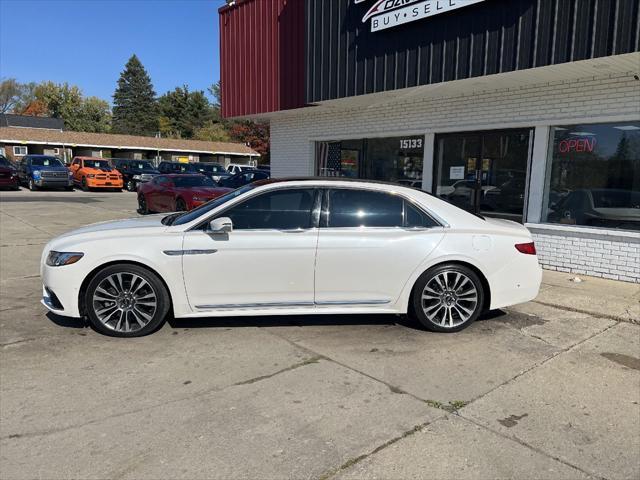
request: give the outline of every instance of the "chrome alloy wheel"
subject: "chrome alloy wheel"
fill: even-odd
[[[151,285],[143,278],[133,273],[124,272],[113,274],[102,280],[94,290],[92,301],[95,314],[103,325],[111,330],[119,332],[134,332],[146,326],[153,318],[158,306],[157,294]]]
[[[478,292],[472,280],[462,272],[445,270],[438,273],[428,281],[422,293],[421,301],[422,309],[429,321],[444,328],[454,328],[468,321],[474,313],[478,304]]]

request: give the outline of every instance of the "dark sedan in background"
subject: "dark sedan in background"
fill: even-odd
[[[200,174],[169,174],[156,176],[151,181],[140,185],[138,189],[138,199],[139,213],[144,214],[155,212],[159,213],[163,212],[186,211],[197,207],[232,190],[218,187],[210,178]]]
[[[253,182],[270,178],[270,172],[265,170],[244,170],[228,178],[220,180],[218,183],[219,186],[228,188],[235,189]]]
[[[0,155],[0,188],[4,189],[19,190],[18,173],[16,167],[4,156]]]

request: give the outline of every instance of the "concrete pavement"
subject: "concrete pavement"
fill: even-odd
[[[86,223],[135,215],[135,195],[130,193],[0,192],[0,478],[453,478],[640,478],[640,327],[632,323],[640,299],[637,285],[587,278],[578,285],[559,274],[546,271],[544,287],[537,301],[492,313],[457,335],[427,333],[405,318],[393,316],[278,317],[172,321],[154,335],[134,340],[113,339],[98,335],[79,321],[48,315],[39,304],[38,264],[42,247],[52,236]]]

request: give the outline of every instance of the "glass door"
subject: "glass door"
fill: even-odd
[[[436,195],[468,211],[489,216],[500,217],[522,222],[525,206],[527,167],[530,155],[530,142],[533,134],[530,129],[477,132],[437,135],[436,139],[435,190]]]

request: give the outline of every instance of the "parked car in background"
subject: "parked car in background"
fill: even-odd
[[[232,174],[234,175],[241,172],[248,170],[253,170],[256,168],[254,167],[249,165],[241,164],[236,164],[232,163],[227,166],[227,171]]]
[[[69,168],[73,176],[73,183],[85,191],[96,188],[101,189],[112,189],[121,190],[123,187],[123,178],[119,171],[114,168],[106,159],[95,157],[74,157]]]
[[[67,190],[73,190],[73,180],[71,174],[61,160],[54,156],[44,155],[25,155],[20,161],[18,168],[18,174],[20,183],[26,186],[32,191],[42,188],[63,188]]]
[[[174,162],[166,161],[162,161],[158,166],[158,171],[162,174],[190,174],[199,173],[195,166],[195,164],[191,163]]]
[[[265,171],[259,170],[245,170],[234,175],[228,178],[220,180],[218,183],[219,186],[229,188],[235,189],[253,182],[260,180],[264,180],[270,178],[270,173]]]
[[[561,199],[555,204],[550,205],[549,221],[556,223],[633,230],[640,230],[640,192],[636,191],[620,189],[582,189],[573,191]]]
[[[270,165],[262,164],[258,164],[256,168],[257,170],[261,170],[266,171],[270,173]]]
[[[170,212],[191,210],[211,200],[232,191],[227,188],[220,188],[209,178],[200,174],[173,174],[155,176],[151,181],[140,185],[138,191],[138,198],[139,212],[143,214],[154,212]]]
[[[16,190],[20,190],[19,184],[18,173],[17,169],[7,158],[0,154],[0,188],[7,189]]]
[[[138,184],[149,181],[156,175],[160,173],[149,161],[143,160],[119,159],[115,159],[111,158],[110,163],[122,174],[124,187],[128,191],[136,191]]]
[[[97,331],[113,336],[133,337],[152,333],[163,323],[169,311],[177,318],[318,314],[409,314],[430,330],[454,333],[472,324],[482,312],[529,301],[537,296],[542,276],[531,234],[524,226],[511,221],[477,217],[423,191],[391,184],[325,179],[290,179],[257,182],[237,189],[190,212],[100,223],[55,238],[45,246],[42,258],[43,305],[60,316],[87,317]],[[141,185],[141,190],[158,180]]]
[[[203,162],[199,162],[193,164],[198,172],[202,174],[207,176],[216,182],[218,182],[222,179],[232,176],[222,165],[214,163]]]

